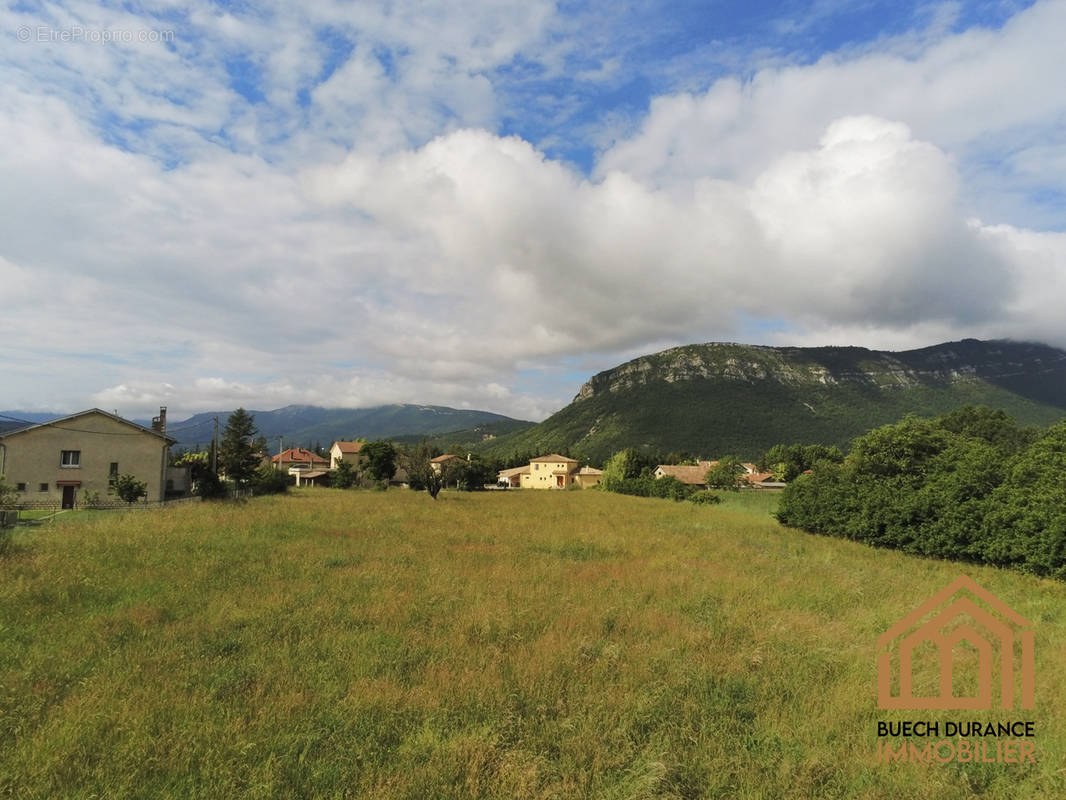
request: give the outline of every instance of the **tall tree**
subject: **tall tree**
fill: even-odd
[[[230,415],[221,439],[218,457],[220,470],[239,486],[244,486],[254,475],[259,463],[259,457],[256,452],[254,440],[258,432],[254,423],[254,417],[242,408],[238,408]]]
[[[366,457],[366,471],[373,479],[387,486],[388,482],[396,472],[396,451],[393,445],[388,441],[378,440],[364,445],[360,452]]]

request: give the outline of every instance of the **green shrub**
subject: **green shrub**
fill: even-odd
[[[604,490],[623,494],[647,497],[653,497],[678,501],[684,500],[695,491],[694,487],[690,486],[671,476],[656,479],[649,471],[645,471],[637,477],[615,478],[611,482],[604,481],[601,485]]]
[[[1061,423],[1040,434],[1021,428],[1003,413],[977,408],[966,408],[935,419],[906,418],[898,424],[881,427],[856,440],[842,465],[823,460],[784,489],[776,517],[785,525],[922,555],[1009,567],[1043,576],[1066,579],[1066,423]]]
[[[139,480],[134,476],[130,474],[124,474],[116,478],[112,483],[110,492],[114,494],[124,502],[131,505],[147,495],[147,486],[146,482]]]
[[[709,490],[701,490],[695,492],[688,497],[688,500],[696,504],[706,504],[711,505],[721,503],[721,497],[717,494]]]
[[[254,494],[258,495],[286,493],[293,482],[293,477],[281,471],[269,466],[262,466],[256,470],[248,484]]]
[[[220,499],[224,498],[229,494],[226,486],[216,473],[206,470],[194,484],[194,493],[204,499]]]

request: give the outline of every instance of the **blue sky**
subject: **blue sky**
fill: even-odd
[[[0,407],[71,410],[97,405],[140,416],[165,403],[177,412],[304,403],[363,406],[387,402],[440,403],[540,419],[570,400],[584,377],[633,356],[677,344],[723,339],[769,344],[856,344],[894,350],[967,336],[1029,338],[1066,346],[1060,311],[1066,290],[1066,95],[1060,89],[1062,2],[559,2],[219,3],[148,0],[139,3],[17,2],[0,9],[0,273],[5,303]]]

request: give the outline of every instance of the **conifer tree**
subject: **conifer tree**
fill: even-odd
[[[254,440],[258,432],[254,424],[254,417],[242,408],[238,408],[230,415],[220,442],[218,460],[220,471],[239,486],[244,486],[254,475],[259,463],[259,457],[255,449]]]

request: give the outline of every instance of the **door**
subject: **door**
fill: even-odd
[[[67,485],[63,487],[62,509],[73,509],[75,505],[75,499],[76,487],[71,485]]]

